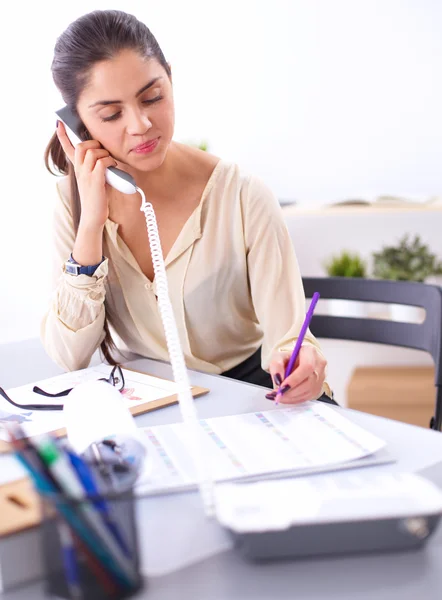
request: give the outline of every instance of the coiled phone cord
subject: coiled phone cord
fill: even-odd
[[[177,327],[168,291],[168,283],[156,218],[152,204],[146,201],[143,191],[136,187],[142,198],[141,210],[145,215],[155,279],[158,304],[174,378],[176,384],[180,410],[183,421],[187,425],[189,433],[189,440],[192,445],[194,461],[197,471],[199,488],[205,511],[208,516],[213,516],[213,488],[209,470],[204,457],[204,452],[202,444],[203,432],[199,424],[196,411]]]

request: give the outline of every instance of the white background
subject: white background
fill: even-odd
[[[372,197],[389,193],[423,198],[442,194],[442,3],[437,0],[260,0],[157,0],[102,2],[9,2],[2,14],[0,46],[2,84],[0,92],[2,185],[0,211],[1,294],[0,299],[0,343],[38,336],[40,320],[48,302],[51,261],[51,220],[55,181],[43,170],[43,150],[55,127],[54,111],[61,103],[52,82],[50,68],[55,39],[73,19],[96,8],[120,8],[133,13],[152,29],[173,69],[177,111],[176,139],[183,141],[208,139],[211,151],[263,177],[280,198],[293,198],[310,205],[352,197]]]

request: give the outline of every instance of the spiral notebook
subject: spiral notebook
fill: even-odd
[[[134,416],[168,406],[178,402],[175,382],[147,374],[138,372],[131,369],[123,368],[125,385],[121,392],[131,412]],[[11,422],[19,422],[30,437],[44,433],[50,432],[60,437],[65,435],[64,411],[25,410],[17,408],[0,396],[0,453],[9,451],[8,435],[5,426]],[[63,403],[64,397],[51,399],[37,394],[31,390],[36,385],[48,393],[56,393],[88,381],[92,381],[109,376],[112,367],[104,363],[94,367],[67,373],[54,377],[7,390],[9,397],[14,401],[20,404],[53,403]],[[192,396],[197,397],[209,392],[207,388],[192,386]]]

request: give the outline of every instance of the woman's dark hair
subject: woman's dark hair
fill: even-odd
[[[71,24],[58,39],[55,46],[52,67],[53,79],[65,102],[71,110],[77,113],[77,104],[79,96],[87,84],[92,69],[97,63],[114,58],[123,50],[134,50],[142,57],[157,59],[170,77],[170,68],[157,41],[149,29],[132,15],[116,10],[93,11],[81,17]],[[70,198],[75,230],[77,232],[81,214],[81,206],[78,188],[73,166],[67,158],[55,132],[45,150],[45,163],[48,170],[55,175],[68,175],[70,182]],[[116,349],[110,333],[108,318],[106,316],[104,326],[105,336],[101,345],[101,350],[108,363],[115,364],[112,354]],[[91,139],[86,129],[81,136],[83,140]]]

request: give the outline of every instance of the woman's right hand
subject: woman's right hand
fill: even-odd
[[[78,185],[81,204],[81,225],[86,229],[93,230],[103,228],[109,215],[108,199],[106,193],[105,168],[118,165],[115,160],[107,150],[103,149],[98,141],[92,140],[82,142],[74,147],[68,137],[63,122],[59,121],[57,127],[57,136],[66,155],[73,165]]]

